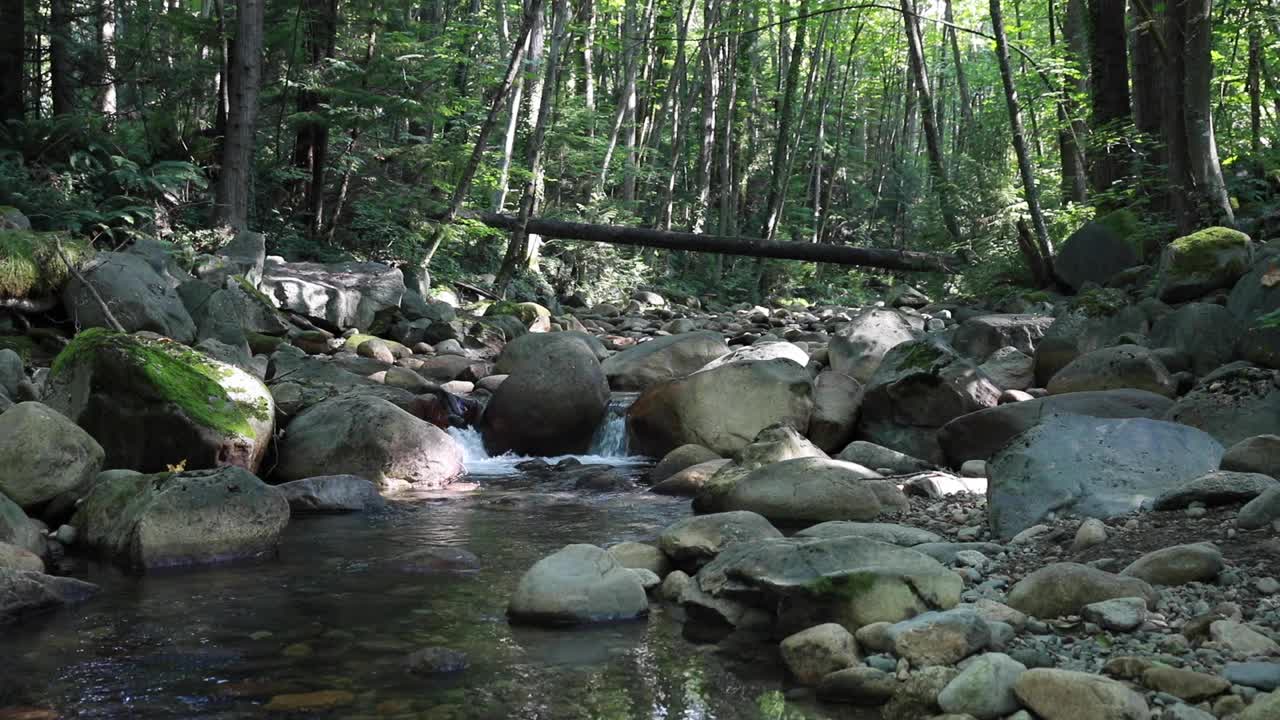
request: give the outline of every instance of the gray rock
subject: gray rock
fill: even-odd
[[[288,426],[279,448],[280,457],[275,476],[285,480],[303,479],[325,474],[351,474],[366,478],[382,489],[393,489],[404,482],[439,488],[464,473],[461,449],[454,439],[438,428],[377,397],[348,395],[321,402],[298,415]]]
[[[828,702],[873,706],[887,702],[897,690],[898,684],[893,675],[873,667],[857,666],[829,674],[822,679],[817,689],[818,697]]]
[[[1210,543],[1197,543],[1169,547],[1146,553],[1121,571],[1122,575],[1141,579],[1153,585],[1178,585],[1194,582],[1210,582],[1223,570],[1224,562],[1221,552]]]
[[[949,465],[958,466],[970,459],[988,460],[1018,435],[1035,426],[1045,417],[1068,413],[1103,418],[1159,418],[1174,405],[1168,398],[1148,392],[1136,390],[1112,390],[1062,394],[1001,405],[963,415],[944,425],[939,432],[939,441],[943,448]]]
[[[28,615],[83,601],[97,593],[99,586],[71,578],[50,576],[41,572],[0,567],[0,625],[17,620]]]
[[[978,368],[999,387],[1005,390],[1027,390],[1034,382],[1034,361],[1032,357],[1011,346],[1007,346],[994,351]]]
[[[882,513],[882,505],[869,480],[882,476],[856,464],[820,458],[797,458],[767,465],[753,471],[736,483],[708,509],[716,511],[749,511],[757,513],[774,522],[818,522],[830,520],[871,520]]]
[[[1229,447],[1223,456],[1220,469],[1248,473],[1259,473],[1280,480],[1280,435],[1257,435],[1242,440]]]
[[[907,659],[913,666],[952,665],[987,646],[990,639],[990,630],[986,622],[977,614],[968,610],[953,609],[943,612],[927,612],[911,619],[894,624],[887,631],[895,653],[898,657]]]
[[[145,257],[134,253],[101,252],[79,270],[110,308],[113,315],[127,332],[148,330],[183,343],[193,343],[197,337],[195,324],[176,291],[177,283],[159,273]],[[110,327],[102,307],[89,288],[77,278],[72,278],[63,290],[63,304],[79,327]]]
[[[1223,677],[1232,684],[1256,688],[1266,692],[1270,692],[1280,688],[1280,662],[1251,661],[1249,662],[1230,662],[1225,665],[1222,672]]]
[[[1210,624],[1210,635],[1213,641],[1226,650],[1246,656],[1271,656],[1280,655],[1280,645],[1254,628],[1244,623],[1224,619],[1215,621]]]
[[[1237,524],[1241,529],[1250,530],[1262,528],[1269,525],[1280,516],[1280,487],[1272,487],[1263,492],[1240,509],[1237,519]]]
[[[907,547],[921,544],[942,542],[942,537],[929,531],[909,526],[885,523],[839,521],[828,521],[807,528],[796,533],[795,537],[830,537],[859,536],[886,543]]]
[[[1010,589],[1007,600],[1009,606],[1028,615],[1047,619],[1081,612],[1086,605],[1116,598],[1141,597],[1153,608],[1158,596],[1148,583],[1138,578],[1118,575],[1075,563],[1053,563],[1036,570],[1023,578]]]
[[[659,547],[679,567],[695,570],[709,562],[727,547],[733,544],[772,538],[779,538],[783,535],[764,517],[752,512],[736,511],[690,517],[679,521],[663,530],[659,537]]]
[[[915,338],[916,333],[904,315],[896,311],[877,309],[872,309],[859,314],[845,326],[839,329],[829,342],[829,357],[831,369],[865,383],[871,379],[885,355],[897,345]]]
[[[966,664],[958,676],[949,683],[938,696],[938,704],[945,713],[964,714],[983,720],[1005,716],[1018,710],[1020,704],[1014,690],[1017,680],[1028,668],[1003,653],[986,653],[975,658]]]
[[[61,414],[41,403],[25,402],[16,405],[0,415],[0,466],[5,469],[0,475],[0,492],[25,509],[32,509],[64,493],[85,489],[100,470],[104,456],[103,449],[95,439]]]
[[[830,370],[825,370],[815,379],[814,394],[815,406],[810,422],[808,436],[815,445],[830,453],[835,452],[846,446],[852,438],[863,395],[863,387],[858,381],[849,376]]]
[[[634,573],[618,564],[606,551],[591,545],[575,544],[570,545],[540,560],[521,577],[508,608],[508,614],[513,622],[541,625],[569,625],[632,619],[644,616],[648,611],[648,600],[642,584]]]
[[[699,464],[720,459],[720,456],[704,447],[690,444],[678,447],[668,453],[649,471],[648,478],[651,483],[656,485],[687,468]]]
[[[837,623],[828,623],[812,627],[789,636],[781,642],[780,649],[784,664],[801,685],[815,686],[828,674],[854,666],[860,659],[856,642],[847,629]]]
[[[1213,436],[1226,447],[1254,436],[1269,434],[1280,434],[1280,371],[1258,368],[1241,363],[1227,366],[1205,378],[1190,392],[1178,400],[1164,415],[1163,419],[1199,428]]]
[[[1121,683],[1098,675],[1059,669],[1035,668],[1022,673],[1015,683],[1015,693],[1023,704],[1045,720],[1079,720],[1084,717],[1093,720],[1149,720],[1149,709],[1142,696]]]
[[[405,659],[405,666],[407,671],[416,675],[429,675],[459,672],[468,668],[470,664],[466,654],[462,652],[442,647],[427,647],[414,652]]]
[[[1177,386],[1171,374],[1149,349],[1136,345],[1126,344],[1096,350],[1080,355],[1052,376],[1046,387],[1051,394],[1126,389],[1143,390],[1168,397],[1176,395]]]
[[[201,280],[218,287],[224,286],[226,280],[235,276],[244,276],[248,282],[256,285],[261,279],[265,258],[265,238],[263,234],[242,229],[232,240],[218,250],[216,255],[203,257],[196,264],[195,273]]]
[[[28,518],[22,509],[2,492],[0,492],[0,541],[29,551],[38,555],[43,555],[45,551],[45,540],[41,531],[37,525]]]
[[[696,496],[701,492],[708,481],[721,469],[733,461],[725,459],[719,459],[698,464],[685,468],[653,486],[650,491],[659,494],[685,496]]]
[[[770,342],[760,342],[747,346],[741,346],[703,366],[702,370],[708,370],[732,364],[751,361],[782,359],[790,360],[801,366],[807,366],[810,361],[808,353],[793,343],[782,341],[772,341]]]
[[[1248,271],[1252,258],[1252,244],[1248,236],[1238,231],[1221,227],[1211,227],[1175,240],[1165,247],[1160,259],[1157,277],[1156,295],[1166,302],[1182,302],[1200,297],[1215,289],[1232,287],[1240,277]]]
[[[369,331],[381,315],[388,315],[399,308],[405,287],[402,271],[397,268],[374,262],[351,262],[327,264],[304,262],[284,262],[280,257],[270,256],[265,259],[261,289],[282,308],[323,321],[340,328],[356,328]]]
[[[712,331],[701,331],[661,337],[633,346],[606,359],[601,363],[611,389],[617,391],[641,391],[654,384],[688,376],[720,357],[729,353],[730,349],[720,334]]]
[[[1111,226],[1121,227],[1120,223],[1089,221],[1072,233],[1058,249],[1054,262],[1054,272],[1074,290],[1078,290],[1086,283],[1102,284],[1117,273],[1141,263],[1142,259],[1134,243]]]
[[[1280,284],[1274,281],[1276,271],[1280,266],[1280,252],[1275,243],[1268,243],[1260,247],[1252,267],[1233,287],[1227,301],[1227,308],[1247,326],[1260,316],[1280,308]]]
[[[1095,518],[1090,518],[1083,521],[1077,531],[1071,547],[1072,552],[1078,552],[1106,541],[1108,537],[1105,524]]]
[[[9,399],[17,398],[19,384],[26,379],[23,360],[20,355],[11,349],[4,348],[0,350],[0,395],[7,395]]]
[[[935,469],[936,465],[903,453],[873,443],[859,440],[850,443],[834,458],[869,468],[882,468],[890,470],[895,474],[907,474]]]
[[[77,543],[124,566],[144,570],[219,562],[257,556],[273,551],[291,513],[282,491],[266,484],[242,468],[231,466],[218,469],[148,475],[117,474],[99,478],[79,505],[71,522],[79,531]]]
[[[1114,344],[1118,336],[1144,336],[1150,331],[1150,320],[1146,310],[1130,304],[1123,291],[1111,289],[1102,290],[1094,289],[1080,294],[1058,315],[1037,344],[1035,353],[1037,386],[1044,386],[1053,375],[1079,355]]]
[[[1172,510],[1184,508],[1194,502],[1208,506],[1230,504],[1251,500],[1272,487],[1280,487],[1280,480],[1259,473],[1225,471],[1219,470],[1183,482],[1161,493],[1152,504],[1155,510]]]
[[[659,578],[665,577],[671,570],[671,561],[658,547],[649,544],[636,542],[623,542],[608,548],[608,553],[622,566],[631,569],[644,569],[649,571]]]
[[[1129,598],[1116,598],[1086,605],[1082,612],[1084,619],[1100,626],[1104,629],[1117,632],[1129,632],[1140,626],[1148,616],[1145,598],[1133,597]]]
[[[955,562],[960,552],[969,551],[977,551],[992,558],[1005,550],[1004,546],[995,543],[983,542],[930,542],[912,546],[912,549],[925,554],[944,564],[951,564]]]
[[[1190,359],[1192,370],[1198,375],[1204,375],[1232,359],[1237,339],[1242,331],[1241,323],[1231,312],[1221,305],[1210,303],[1189,303],[1162,317],[1153,324],[1151,332],[1152,347],[1176,349]]]
[[[952,343],[956,350],[979,363],[986,361],[998,350],[1005,347],[1011,347],[1027,355],[1034,355],[1036,344],[1055,319],[1049,316],[1026,314],[996,314],[974,317],[965,321],[957,328]]]
[[[30,550],[5,542],[0,542],[0,569],[23,570],[38,572],[45,572],[45,564],[41,557]]]
[[[355,512],[383,507],[385,503],[376,486],[364,478],[353,475],[329,475],[308,478],[284,483],[278,486],[285,496],[293,513]]]
[[[1193,428],[1149,419],[1110,420],[1076,415],[1063,415],[1046,418],[1037,426],[1018,436],[989,462],[988,518],[993,535],[1007,538],[1043,519],[1049,512],[1070,508],[1073,512],[1090,517],[1107,518],[1131,512],[1172,486],[1215,469],[1223,449],[1212,437]]]

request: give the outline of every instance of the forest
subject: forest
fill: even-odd
[[[721,236],[730,244],[788,243],[935,253],[969,262],[914,280],[936,290],[975,295],[1051,286],[1053,249],[1089,219],[1108,217],[1139,234],[1148,248],[1209,225],[1273,226],[1280,189],[1280,10],[1270,0],[1213,3],[1209,0],[946,0],[932,3],[686,0],[416,1],[312,0],[2,0],[0,11],[0,201],[25,213],[38,230],[65,230],[110,249],[139,236],[163,239],[194,253],[216,250],[235,228],[265,232],[270,252],[298,259],[383,261],[428,272],[437,285],[459,280],[525,301],[585,294],[596,302],[640,286],[729,301],[770,297],[855,301],[892,270],[606,245],[537,233],[543,220]]]

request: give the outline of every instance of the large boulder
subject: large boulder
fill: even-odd
[[[830,366],[832,370],[852,377],[862,383],[868,382],[876,371],[885,355],[897,345],[915,338],[917,334],[903,314],[893,310],[872,309],[858,315],[838,330],[829,343]]]
[[[736,454],[736,460],[722,466],[704,484],[693,505],[696,512],[711,512],[718,507],[722,497],[730,491],[741,480],[758,469],[772,464],[798,458],[828,458],[825,453],[793,428],[785,424],[776,424],[761,430],[753,441]]]
[[[0,469],[0,492],[25,509],[33,509],[62,494],[86,488],[101,468],[104,456],[103,448],[91,436],[60,413],[38,402],[22,402],[0,414]]]
[[[99,586],[71,578],[50,576],[38,571],[0,567],[0,626],[31,614],[49,610],[85,600],[97,593]]]
[[[648,473],[648,479],[650,483],[657,484],[692,466],[721,459],[719,455],[705,448],[698,445],[689,444],[678,447],[665,455]]]
[[[1164,419],[1194,427],[1209,433],[1225,446],[1231,446],[1249,437],[1265,434],[1280,434],[1280,371],[1258,368],[1241,362],[1227,366],[1203,378],[1195,388],[1176,402],[1164,415]]]
[[[277,486],[284,495],[293,514],[353,512],[382,507],[385,503],[376,486],[366,479],[353,475],[326,475],[287,482]]]
[[[1053,317],[1030,314],[993,314],[974,317],[964,321],[956,330],[952,342],[953,347],[961,354],[979,363],[986,361],[996,350],[1005,347],[1012,347],[1028,355],[1033,354],[1039,340],[1054,321]]]
[[[1232,287],[1249,269],[1252,259],[1252,241],[1244,233],[1224,227],[1211,227],[1174,240],[1162,252],[1156,280],[1156,295],[1165,302],[1182,302],[1200,297],[1215,289]]]
[[[513,622],[555,626],[634,619],[648,614],[648,601],[645,591],[636,573],[622,566],[607,551],[592,545],[572,544],[537,562],[520,580],[508,607],[508,615]]]
[[[331,358],[309,356],[294,346],[284,346],[271,355],[268,367],[268,382],[278,410],[282,416],[295,416],[304,410],[326,400],[345,395],[359,395],[384,399],[403,409],[412,411],[416,403],[416,396],[410,391],[386,382],[382,383],[347,370]],[[413,377],[405,375],[406,381],[410,381],[416,386],[421,386]],[[393,372],[413,373],[405,368],[398,368]]]
[[[538,333],[521,336],[506,346],[498,361],[499,372],[510,375],[498,388],[487,406],[482,427],[486,447],[493,455],[509,451],[530,455],[556,455],[585,452],[606,413],[609,400],[609,387],[599,362],[587,344],[577,337],[560,333]]]
[[[255,287],[261,280],[265,262],[265,236],[261,233],[241,229],[228,243],[218,250],[216,254],[201,256],[195,264],[194,274],[202,280],[218,287],[224,286],[227,280],[239,276]]]
[[[836,455],[836,459],[853,463],[877,470],[887,470],[893,474],[909,474],[936,469],[936,465],[895,450],[861,440],[857,440],[848,444]]]
[[[1087,282],[1101,285],[1118,272],[1140,264],[1142,259],[1139,249],[1129,238],[1126,225],[1134,222],[1132,213],[1126,210],[1120,210],[1096,220],[1088,222],[1071,234],[1059,248],[1054,261],[1054,272],[1074,290],[1078,290]]]
[[[274,434],[274,398],[260,380],[241,369],[212,359],[178,343],[94,329],[80,333],[54,361],[45,397],[47,403],[85,429],[105,450],[105,467],[157,472],[173,464],[198,469],[235,465],[256,472]]]
[[[102,306],[103,301],[124,330],[131,332],[143,330],[151,331],[183,343],[195,342],[196,334],[195,324],[178,294],[173,279],[160,274],[147,258],[139,254],[124,252],[106,252],[98,254],[80,270],[85,282],[72,277],[63,291],[63,302],[76,324],[82,327],[107,327],[111,325]],[[94,289],[101,300],[94,296]]]
[[[1258,253],[1252,268],[1234,285],[1228,298],[1227,308],[1246,325],[1251,324],[1259,317],[1280,309],[1280,243],[1273,242],[1263,246]]]
[[[929,531],[910,526],[887,523],[840,521],[827,521],[809,527],[796,533],[795,537],[839,537],[853,535],[891,544],[909,547],[925,543],[939,543],[943,541],[942,537]]]
[[[897,622],[931,610],[948,610],[957,604],[964,583],[959,576],[925,554],[856,536],[829,538],[783,538],[730,545],[698,572],[680,600],[694,623],[703,620],[733,623],[734,618],[725,616],[722,600],[769,614],[783,632],[832,621],[855,628],[877,622]]]
[[[1038,425],[1015,438],[988,463],[988,518],[993,534],[1007,539],[1042,520],[1049,512],[1069,510],[1084,517],[1106,518],[1126,514],[1145,506],[1165,490],[1216,469],[1224,449],[1209,435],[1190,427],[1149,419],[1106,419],[1076,415],[1059,415],[1045,418]]]
[[[659,537],[659,547],[678,567],[691,571],[696,570],[711,560],[731,544],[783,537],[781,533],[765,518],[756,513],[747,511],[732,511],[685,518],[664,529]]]
[[[402,272],[396,268],[376,262],[348,262],[328,264],[304,262],[289,263],[276,256],[270,256],[265,259],[260,286],[263,292],[274,300],[278,307],[298,313],[339,328],[356,328],[369,331],[379,318],[399,308],[405,288]]]
[[[712,331],[700,331],[662,337],[638,344],[609,357],[602,364],[610,386],[614,391],[641,391],[654,384],[684,377],[695,372],[716,359],[731,351],[720,334]]]
[[[949,422],[940,429],[938,438],[950,465],[958,467],[968,460],[988,460],[1016,436],[1038,424],[1043,418],[1058,414],[1073,414],[1104,418],[1160,418],[1174,405],[1170,398],[1139,390],[1111,390],[1061,394],[979,410],[959,417]]]
[[[955,418],[996,404],[1002,391],[981,373],[973,362],[960,356],[953,348],[939,341],[924,340],[902,343],[887,353],[866,389],[858,425],[858,438],[940,465],[945,459],[937,438],[939,428]]]
[[[870,520],[891,508],[883,507],[872,484],[864,481],[882,476],[857,464],[809,456],[766,465],[753,471],[734,484],[728,492],[718,497],[712,511],[746,510],[757,513],[774,522],[809,523],[837,520]]]
[[[1053,376],[1046,387],[1051,394],[1128,389],[1143,390],[1172,398],[1177,392],[1177,383],[1163,363],[1148,348],[1137,345],[1119,345],[1100,349],[1080,355]]]
[[[1077,563],[1054,563],[1042,567],[1023,577],[1009,591],[1006,603],[1015,610],[1034,617],[1048,619],[1066,615],[1079,614],[1085,606],[1111,599],[1136,597],[1143,598],[1148,608],[1154,608],[1158,597],[1154,589],[1144,580],[1115,574]]]
[[[745,361],[699,371],[685,378],[658,383],[647,388],[627,411],[627,424],[631,450],[659,458],[676,447],[689,443],[702,445],[723,456],[733,455],[753,441],[762,429],[781,422],[803,433],[807,431],[813,409],[813,384],[806,369],[789,359]]]
[[[1045,720],[1077,720],[1083,718],[1094,720],[1150,720],[1150,711],[1143,696],[1119,681],[1088,673],[1052,668],[1035,668],[1022,673],[1017,679],[1014,688],[1016,694],[1023,704]]]
[[[1043,387],[1055,373],[1081,354],[1114,344],[1117,337],[1124,335],[1146,335],[1150,329],[1150,318],[1143,309],[1130,303],[1127,295],[1121,290],[1095,288],[1081,293],[1072,300],[1071,304],[1061,311],[1036,345],[1035,351],[1036,379],[1037,385]]]
[[[439,428],[408,413],[385,400],[369,396],[353,395],[339,397],[319,403],[298,415],[287,427],[279,447],[279,463],[274,474],[281,480],[298,480],[327,474],[353,474],[367,479],[385,490],[397,489],[408,483],[429,487],[439,487],[447,484],[463,473],[462,452],[455,440]]]
[[[21,507],[7,497],[4,493],[0,492],[0,542],[7,543],[22,548],[38,555],[43,555],[45,551],[45,539],[40,527],[27,516]]]
[[[1222,457],[1221,466],[1222,470],[1264,474],[1280,481],[1280,434],[1253,436],[1240,441],[1229,447]]]
[[[1151,346],[1158,348],[1173,348],[1190,358],[1192,369],[1197,375],[1204,375],[1232,359],[1237,340],[1242,330],[1242,325],[1232,313],[1221,305],[1209,303],[1188,303],[1158,319],[1151,328]]]
[[[283,493],[239,467],[225,467],[220,469],[146,475],[115,473],[101,477],[82,500],[70,524],[78,529],[76,542],[105,557],[130,568],[142,570],[211,563],[253,557],[273,551],[290,517],[289,505]]]
[[[815,381],[815,405],[809,428],[808,436],[813,443],[828,453],[834,453],[845,447],[852,439],[864,392],[861,384],[851,377],[832,370],[825,370],[819,374]]]
[[[806,367],[810,361],[808,353],[793,343],[782,341],[767,341],[739,347],[724,355],[708,363],[701,369],[711,369],[726,365],[748,361],[780,359],[786,359]]]

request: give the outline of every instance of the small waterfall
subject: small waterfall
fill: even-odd
[[[618,466],[642,465],[650,461],[646,458],[627,454],[626,411],[638,395],[637,393],[618,393],[611,397],[605,417],[594,434],[587,454],[549,457],[541,458],[553,464],[567,457],[573,457],[585,464],[606,464]],[[459,428],[451,427],[446,431],[462,448],[464,465],[469,475],[484,476],[503,476],[517,473],[515,465],[532,458],[511,453],[495,456],[488,455],[479,429],[474,427]]]

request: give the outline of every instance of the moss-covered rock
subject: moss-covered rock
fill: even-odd
[[[1199,297],[1215,289],[1231,287],[1248,269],[1252,256],[1252,244],[1248,235],[1226,227],[1211,227],[1177,239],[1168,245],[1162,254],[1157,281],[1157,295],[1166,302],[1181,302]]]
[[[258,379],[240,369],[212,359],[180,343],[94,329],[80,333],[54,361],[46,401],[78,423],[103,445],[109,467],[154,472],[176,465],[197,469],[236,465],[256,472],[274,428],[274,405],[269,391]]]
[[[0,229],[0,298],[36,298],[56,294],[71,276],[66,265],[57,255],[57,246],[61,246],[63,253],[72,264],[78,267],[94,252],[88,242],[58,233],[35,232],[28,229]]]
[[[534,302],[525,302],[499,301],[489,305],[484,311],[484,316],[493,317],[504,315],[516,317],[528,328],[545,330],[549,326],[551,314],[548,309]],[[539,328],[539,324],[547,326]]]

